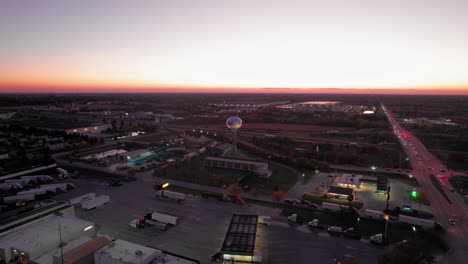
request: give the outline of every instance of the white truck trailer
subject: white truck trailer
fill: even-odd
[[[0,183],[0,189],[5,191],[14,190],[18,190],[23,189],[23,186],[21,184],[13,183]]]
[[[3,181],[6,183],[14,183],[21,184],[23,186],[32,185],[33,183],[31,179],[10,179]]]
[[[432,228],[436,227],[437,223],[433,221],[425,219],[413,217],[408,216],[400,214],[399,217],[399,221],[401,222],[410,224],[418,226],[424,228]]]
[[[35,195],[33,194],[29,194],[27,195],[23,195],[7,196],[3,197],[3,202],[9,204],[19,202],[28,201],[32,201],[35,199]]]
[[[75,205],[77,204],[81,205],[82,202],[88,200],[94,199],[96,196],[96,194],[94,193],[87,193],[89,194],[82,195],[71,199],[70,202],[71,205]]]
[[[57,191],[59,188],[61,191],[65,191],[76,188],[74,184],[70,183],[60,183],[58,184],[52,184],[40,185],[40,188],[43,189],[48,189]]]
[[[331,203],[323,202],[322,204],[322,208],[326,210],[335,211],[348,210],[349,208],[349,206],[342,205]]]
[[[177,225],[177,223],[178,217],[173,216],[165,214],[154,212],[153,213],[149,213],[144,217],[149,220],[153,220],[164,223],[173,225]]]
[[[375,210],[366,209],[365,212],[364,217],[372,219],[379,219],[379,220],[384,218],[385,214],[384,212]]]
[[[31,189],[22,191],[17,193],[17,195],[26,195],[33,194],[38,196],[41,195],[47,195],[49,190],[45,189],[35,188],[37,189]]]
[[[89,210],[96,208],[105,204],[110,201],[110,197],[106,195],[100,195],[102,196],[98,196],[93,199],[85,200],[81,203],[81,207],[84,209]]]
[[[28,176],[22,176],[21,179],[32,180],[36,181],[39,180],[46,182],[54,181],[53,180],[53,178],[51,176],[47,175],[32,175]]]
[[[157,191],[156,192],[156,197],[158,198],[176,200],[174,201],[180,202],[184,201],[186,198],[186,194],[176,192],[166,191],[168,190],[162,191],[164,190],[159,190]]]

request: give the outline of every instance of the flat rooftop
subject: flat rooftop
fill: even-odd
[[[255,246],[257,230],[258,219],[258,215],[250,215],[234,214],[231,219],[221,250],[221,253],[226,254],[254,255]]]
[[[349,188],[345,188],[336,186],[332,186],[328,189],[328,193],[338,194],[345,195],[352,195],[353,193],[353,189]]]

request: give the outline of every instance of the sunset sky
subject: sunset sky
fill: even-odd
[[[0,2],[0,92],[159,91],[219,91],[225,90],[260,91],[317,91],[316,88],[371,89],[376,92],[393,91],[388,89],[412,89],[421,92],[468,93],[468,0],[302,0],[233,0],[146,0],[5,0]],[[262,89],[258,88],[293,88],[289,89]]]

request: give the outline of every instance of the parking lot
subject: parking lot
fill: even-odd
[[[77,209],[77,216],[96,223],[99,232],[134,242],[155,247],[179,254],[198,259],[203,263],[209,263],[209,256],[220,250],[232,213],[240,213],[264,215],[271,215],[273,219],[271,226],[261,228],[262,249],[265,263],[309,263],[313,260],[323,260],[332,263],[334,258],[343,259],[344,254],[355,256],[359,263],[375,263],[382,249],[368,243],[340,238],[330,237],[325,233],[316,234],[304,226],[299,227],[287,223],[284,217],[280,217],[278,209],[256,205],[242,205],[221,202],[214,200],[206,200],[196,196],[189,196],[185,202],[180,204],[174,202],[158,200],[154,198],[153,184],[154,180],[150,174],[140,176],[137,181],[128,183],[118,187],[105,186],[105,183],[82,179],[70,180],[77,185],[77,189],[70,192],[59,195],[55,198],[65,200],[94,191],[97,195],[104,194],[111,196],[111,202],[90,212]],[[150,227],[138,230],[131,229],[128,224],[132,219],[141,216],[150,211],[156,211],[180,217],[177,226],[172,227],[166,231],[161,231]]]

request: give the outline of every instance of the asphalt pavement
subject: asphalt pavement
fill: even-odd
[[[440,160],[430,153],[426,147],[411,133],[401,126],[386,107],[383,104],[382,107],[393,128],[395,134],[399,139],[403,148],[411,161],[413,169],[413,175],[425,190],[431,203],[432,210],[436,220],[445,227],[450,235],[452,248],[443,260],[443,263],[465,263],[468,258],[468,208],[463,199],[458,193],[450,192],[448,183],[442,181],[447,194],[452,203],[449,203],[436,188],[430,179],[429,174],[437,175],[445,175],[447,180],[458,172],[449,170]],[[455,219],[456,224],[452,226],[447,223],[449,218]]]

